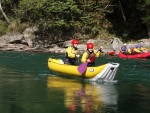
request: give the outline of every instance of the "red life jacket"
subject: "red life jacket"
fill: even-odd
[[[87,52],[88,54],[88,59],[90,59],[90,62],[94,62],[96,57],[95,56],[94,52],[91,53]]]
[[[132,47],[131,50],[131,54],[135,53],[134,52],[134,47]]]

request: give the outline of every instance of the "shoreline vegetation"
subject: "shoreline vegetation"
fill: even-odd
[[[130,1],[106,0],[94,0],[96,1],[90,0],[86,1],[64,0],[65,1],[59,0],[55,1],[43,0],[38,1],[36,0],[0,0],[0,51],[19,51],[42,52],[50,52],[63,53],[68,45],[69,47],[69,41],[74,38],[76,38],[80,41],[79,50],[84,52],[86,44],[89,40],[93,42],[97,49],[100,45],[104,47],[106,53],[109,51],[113,50],[120,51],[120,46],[124,43],[135,43],[142,42],[144,47],[145,46],[149,48],[150,44],[150,23],[148,10],[150,3],[146,1]]]

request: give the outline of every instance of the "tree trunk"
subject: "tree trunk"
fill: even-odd
[[[3,10],[2,7],[1,3],[2,5],[2,1],[0,0],[0,10],[8,23],[10,23],[10,22],[7,16]]]
[[[150,25],[147,25],[147,30],[149,38],[150,38]]]
[[[125,23],[127,23],[126,18],[124,14],[123,8],[121,4],[121,1],[119,0],[119,4],[121,9],[122,15]]]

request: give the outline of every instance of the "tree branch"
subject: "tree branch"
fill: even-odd
[[[1,3],[2,5],[2,0],[0,0],[0,9],[7,22],[10,23],[10,22],[7,16],[3,10],[2,7]]]
[[[122,15],[125,23],[127,23],[126,18],[124,14],[123,8],[121,4],[120,0],[119,0],[119,4],[121,9]]]

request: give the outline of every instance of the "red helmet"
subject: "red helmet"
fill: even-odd
[[[87,45],[87,49],[93,49],[94,47],[93,43],[88,43]]]
[[[78,40],[77,39],[73,39],[72,42],[72,44],[78,44]]]

